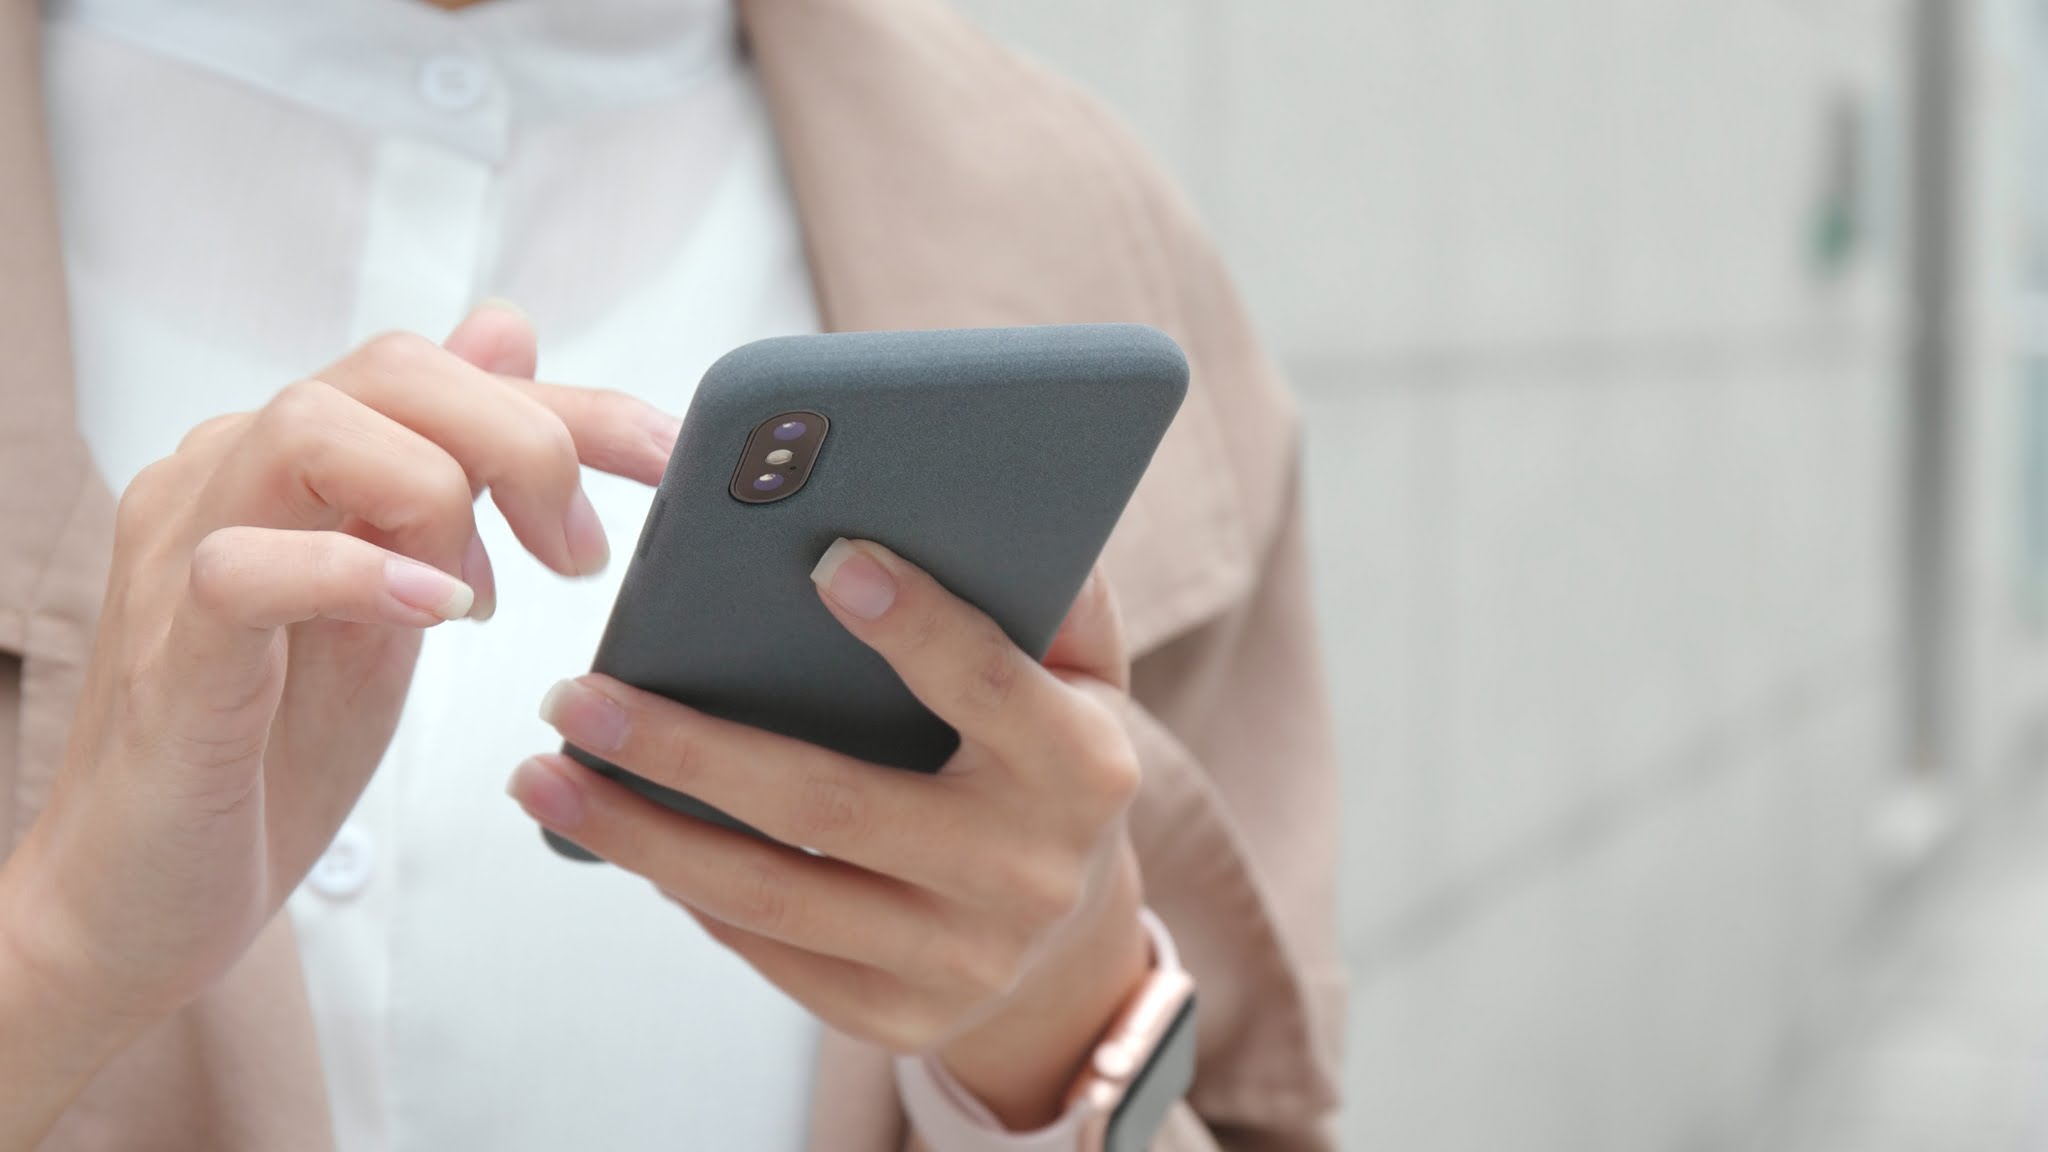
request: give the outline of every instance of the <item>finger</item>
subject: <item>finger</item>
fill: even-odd
[[[485,300],[443,345],[469,362],[504,379],[505,383],[550,409],[567,426],[583,464],[654,486],[660,481],[680,429],[680,421],[626,393],[536,382],[537,346],[530,320],[511,301]]]
[[[189,430],[176,449],[178,455],[215,460],[240,438],[253,415],[247,412],[237,412],[218,416],[202,422]]]
[[[423,627],[466,616],[473,601],[473,590],[460,580],[433,567],[342,532],[303,531],[234,526],[211,532],[192,553],[188,595],[198,618],[244,629],[267,630],[319,617],[353,622]]]
[[[871,871],[942,889],[967,850],[958,841],[973,838],[957,794],[927,778],[859,761],[811,744],[714,717],[596,674],[557,683],[542,703],[541,714],[569,743],[654,782],[699,799],[786,844],[799,845]]]
[[[267,716],[278,680],[273,662],[283,655],[276,642],[279,627],[318,618],[422,628],[466,614],[472,601],[470,590],[448,574],[341,532],[312,532],[233,526],[208,534],[192,552],[184,589],[162,646],[163,682],[177,685],[177,715],[143,715],[140,722],[150,731],[204,750],[223,768],[259,753],[268,723],[251,723],[255,715]]]
[[[530,380],[537,370],[537,340],[529,317],[512,302],[496,298],[485,301],[451,333],[443,346],[462,359],[487,372],[510,379],[515,388],[520,380]],[[483,622],[495,614],[496,596],[494,567],[479,534],[471,537],[460,574],[477,593],[472,618]],[[479,496],[483,490],[481,482],[472,480],[472,493]]]
[[[322,383],[312,380],[286,388],[251,424],[240,446],[228,455],[201,494],[205,514],[195,521],[194,536],[236,523],[275,528],[336,528],[353,517],[377,529],[378,542],[454,574],[463,570],[469,542],[476,531],[468,481],[461,464],[431,440]]]
[[[496,590],[494,568],[480,534],[472,532],[460,571],[461,578],[473,589],[476,598],[471,613],[471,618],[482,622],[494,616],[496,604]]]
[[[491,299],[483,302],[452,332],[443,345],[448,351],[485,372],[500,376],[531,379],[537,370],[537,342],[533,326],[523,311],[509,301]]]
[[[740,957],[765,978],[829,1026],[845,1034],[867,1039],[894,1051],[922,1051],[943,1038],[940,1030],[928,1023],[929,1015],[919,1009],[916,993],[899,978],[883,970],[837,958],[811,953],[717,920],[666,892],[716,941]]]
[[[1092,570],[1049,647],[1043,662],[1047,667],[1066,672],[1078,673],[1108,683],[1120,691],[1128,691],[1128,665],[1120,611],[1106,576],[1099,566]]]
[[[431,342],[405,333],[390,333],[372,340],[321,374],[320,379],[352,398],[433,441],[455,458],[473,483],[487,487],[521,543],[550,568],[576,576],[600,570],[608,557],[608,547],[595,513],[583,491],[573,438],[558,417],[534,400]]]
[[[926,916],[910,889],[839,861],[815,856],[669,810],[589,771],[564,755],[550,754],[527,759],[514,774],[507,790],[542,825],[616,866],[641,876],[713,918],[809,951],[866,963],[900,965],[921,933],[915,928]]]
[[[569,430],[578,454],[586,465],[652,486],[660,483],[682,425],[678,419],[628,394],[604,389],[591,389],[527,380],[510,380],[511,386],[553,412]]]
[[[919,569],[873,542],[839,539],[830,546],[811,573],[827,606],[849,631],[884,657],[918,699],[964,736],[1011,752],[1041,746],[1045,725],[1061,704],[1062,686],[984,614],[949,593]]]

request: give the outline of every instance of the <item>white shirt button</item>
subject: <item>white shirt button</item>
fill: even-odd
[[[484,97],[488,84],[488,73],[485,65],[473,57],[455,54],[440,54],[427,59],[421,67],[419,82],[422,97],[430,106],[447,111],[462,111],[474,106]]]
[[[374,845],[368,832],[356,824],[350,823],[343,825],[327,849],[309,871],[306,882],[313,890],[330,899],[343,900],[356,896],[367,884],[374,868]]]

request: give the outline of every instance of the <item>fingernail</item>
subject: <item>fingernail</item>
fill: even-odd
[[[393,598],[414,609],[427,612],[446,620],[458,619],[468,614],[474,602],[474,592],[466,583],[431,566],[405,558],[393,556],[385,561],[386,590]]]
[[[540,716],[572,744],[594,753],[611,753],[623,746],[627,733],[627,714],[621,705],[577,680],[564,680],[552,686],[540,705]]]
[[[530,320],[530,316],[522,307],[510,300],[502,297],[489,297],[480,301],[476,306],[478,310],[489,308],[507,312],[525,320]]]
[[[507,792],[527,813],[544,826],[561,831],[573,830],[583,821],[584,807],[581,791],[559,768],[541,758],[531,758],[518,765],[508,782]]]
[[[466,551],[462,567],[463,580],[473,589],[475,600],[467,616],[474,620],[481,621],[490,619],[495,613],[495,580],[492,565],[480,535],[473,534]]]
[[[586,493],[579,487],[574,494],[564,518],[564,532],[575,574],[585,576],[601,572],[609,561],[609,546],[604,530]]]
[[[846,539],[840,537],[829,547],[812,571],[811,578],[833,602],[855,616],[870,620],[878,618],[890,608],[896,595],[896,582],[885,568]]]

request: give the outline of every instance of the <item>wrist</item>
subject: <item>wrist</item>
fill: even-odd
[[[1045,959],[998,1013],[944,1047],[937,1055],[949,1073],[1008,1129],[1020,1132],[1048,1125],[1063,1113],[1067,1095],[1099,1037],[1144,980],[1151,967],[1150,943],[1138,914],[1143,899],[1135,861],[1127,850],[1108,889],[1069,944]]]
[[[61,935],[54,918],[39,913],[24,893],[30,847],[25,844],[0,872],[0,1149],[31,1148],[100,1070],[145,1031],[152,1021],[111,1010],[111,998],[93,996],[88,981],[71,978],[51,953],[63,950],[39,947],[36,942]]]

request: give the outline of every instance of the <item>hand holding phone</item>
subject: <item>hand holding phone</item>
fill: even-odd
[[[1184,391],[1186,364],[1168,339],[1143,328],[831,336],[757,347],[715,367],[699,392],[591,675],[558,687],[544,709],[571,747],[522,765],[513,792],[546,829],[652,881],[761,972],[833,1026],[900,1052],[932,1052],[1009,1125],[1028,1128],[1059,1113],[1075,1062],[1146,977],[1149,951],[1137,917],[1140,882],[1122,816],[1139,780],[1122,713],[1129,669],[1109,587],[1088,573]],[[1146,1078],[1144,1104],[1178,1098],[1184,1075]],[[1180,1031],[1173,1069],[1191,1069],[1191,1027]]]
[[[595,659],[593,670],[718,717],[796,738],[872,762],[925,773],[936,772],[958,746],[957,734],[880,657],[840,627],[822,607],[805,574],[836,538],[867,538],[895,551],[991,618],[1023,652],[1040,656],[1100,553],[1186,392],[1188,367],[1178,345],[1156,330],[1132,324],[828,335],[763,340],[714,363],[697,390]],[[573,746],[566,753],[659,803],[715,821],[727,818],[682,792],[661,787]]]

